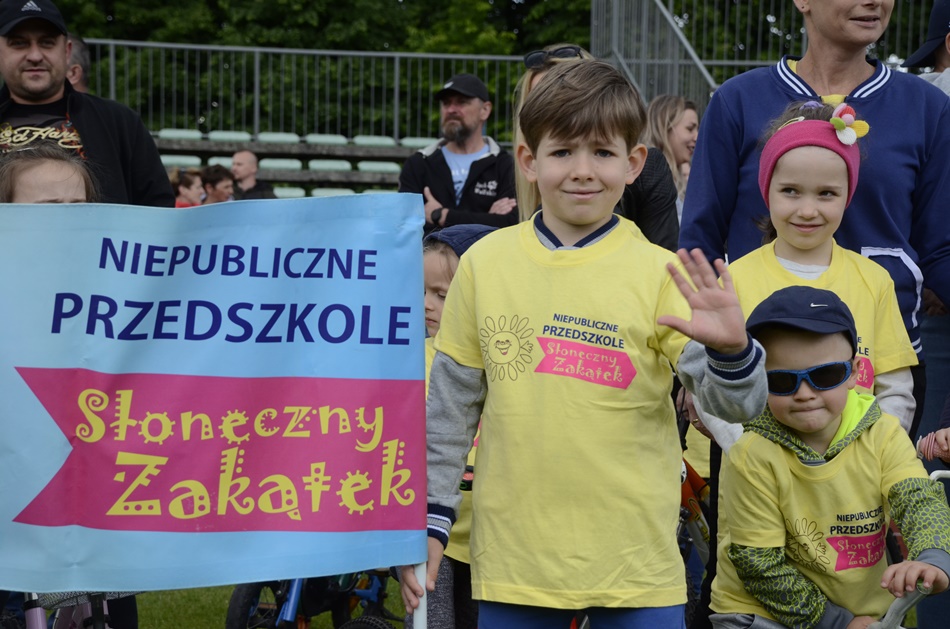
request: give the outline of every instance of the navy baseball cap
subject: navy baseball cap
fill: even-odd
[[[7,36],[18,24],[31,19],[39,19],[48,22],[64,35],[68,33],[62,14],[54,4],[48,0],[0,0],[0,36]]]
[[[850,339],[853,352],[857,350],[857,333],[852,313],[846,304],[833,292],[805,286],[792,286],[775,291],[755,308],[749,317],[746,324],[747,331],[754,337],[757,330],[769,325],[783,325],[820,334],[846,333]]]
[[[488,90],[484,83],[477,77],[471,74],[460,74],[454,76],[445,83],[440,91],[436,93],[436,98],[440,100],[448,93],[455,92],[470,97],[476,97],[484,101],[491,101]]]
[[[925,42],[903,63],[901,67],[934,67],[936,63],[934,53],[944,43],[946,36],[950,31],[950,0],[935,0],[930,16],[930,20]]]
[[[453,225],[430,233],[425,237],[424,242],[440,241],[446,244],[460,257],[476,242],[489,233],[496,230],[496,228],[477,224],[461,224],[459,225]]]

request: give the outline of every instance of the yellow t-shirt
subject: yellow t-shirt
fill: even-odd
[[[670,252],[643,241],[623,218],[620,225],[598,242],[577,250],[548,250],[538,241],[532,221],[498,231],[478,242],[462,258],[444,307],[436,348],[463,366],[485,370],[488,385],[476,462],[472,540],[473,597],[477,599],[557,608],[667,606],[685,602],[684,569],[675,538],[680,498],[679,480],[681,455],[671,399],[672,371],[688,339],[655,321],[663,313],[689,319],[689,308],[664,267],[677,259]]]
[[[721,516],[729,525],[721,528],[717,574],[713,587],[711,608],[718,613],[745,613],[775,619],[745,590],[727,553],[731,543],[762,549],[784,547],[787,559],[805,576],[816,584],[829,600],[856,615],[881,617],[894,598],[879,585],[886,566],[884,535],[890,518],[886,496],[893,485],[907,478],[927,478],[927,473],[915,455],[914,447],[896,418],[882,413],[881,418],[831,460],[819,466],[803,464],[792,451],[753,432],[745,432],[724,458],[720,492]],[[845,414],[865,415],[873,397],[851,392]]]
[[[859,374],[857,383],[860,391],[873,392],[874,375],[914,365],[918,362],[899,311],[893,281],[885,269],[873,261],[834,244],[830,266],[819,278],[812,280],[801,278],[782,267],[774,252],[774,242],[753,251],[732,263],[729,267],[744,314],[748,318],[754,308],[775,291],[788,286],[800,285],[833,291],[847,304],[854,318],[858,337]]]
[[[686,435],[686,445],[687,449],[683,455],[696,472],[705,479],[710,479],[710,439],[691,426],[689,426]]]

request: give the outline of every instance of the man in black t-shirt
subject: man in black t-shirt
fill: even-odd
[[[258,170],[258,158],[251,150],[244,150],[233,153],[231,170],[234,180],[234,200],[269,199],[277,198],[270,183],[257,180]]]
[[[21,149],[40,139],[55,140],[62,146],[76,151],[87,161],[96,177],[105,202],[174,207],[174,194],[154,143],[138,115],[123,105],[76,91],[66,78],[70,49],[65,22],[55,5],[48,0],[0,0],[0,72],[5,84],[0,93],[0,152]]]

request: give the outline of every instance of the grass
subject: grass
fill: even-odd
[[[234,587],[232,586],[143,593],[137,596],[139,615],[139,626],[143,629],[224,629],[228,603]],[[387,608],[401,618],[404,613],[401,602],[398,584],[395,579],[389,579],[387,590]],[[329,614],[323,614],[313,619],[310,625],[311,629],[332,629]],[[402,623],[394,623],[394,627],[398,629],[402,627]],[[360,615],[358,611],[353,616]]]

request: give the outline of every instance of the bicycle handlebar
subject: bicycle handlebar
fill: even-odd
[[[889,607],[884,617],[868,626],[868,629],[896,629],[900,626],[899,624],[909,610],[922,599],[931,593],[932,588],[924,588],[922,582],[918,582],[916,589],[912,592],[900,598],[897,598]]]
[[[932,588],[923,588],[922,581],[918,581],[915,591],[895,600],[889,607],[884,617],[868,626],[868,629],[897,629],[901,621],[910,609],[914,607],[919,601],[927,596],[931,593]],[[950,471],[938,470],[931,473],[930,478],[934,481],[944,478],[950,478]]]

